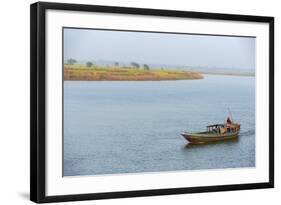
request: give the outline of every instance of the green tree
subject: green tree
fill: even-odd
[[[93,65],[93,63],[91,62],[87,62],[86,65],[88,67],[92,67]]]
[[[72,58],[71,58],[67,60],[67,64],[73,65],[73,64],[77,63],[77,60],[76,60]]]
[[[150,68],[147,64],[143,64],[144,71],[145,70],[150,70]]]
[[[114,62],[114,66],[117,67],[119,67],[119,63],[118,62]]]
[[[140,68],[140,65],[139,64],[135,62],[131,62],[131,66],[135,68]]]

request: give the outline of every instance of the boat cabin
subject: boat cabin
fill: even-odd
[[[219,134],[223,134],[232,132],[236,132],[240,130],[240,124],[234,123],[227,123],[223,124],[215,124],[207,126],[207,132],[210,133]]]
[[[215,124],[207,126],[207,132],[212,133],[217,133],[219,129],[224,127],[224,124]]]

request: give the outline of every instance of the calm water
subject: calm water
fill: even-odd
[[[65,81],[64,87],[64,176],[127,173],[201,169],[222,168],[255,167],[255,77],[224,76],[206,75],[204,80],[200,80],[127,82],[123,81],[119,82],[109,81],[99,82]],[[234,120],[241,123],[241,133],[238,140],[220,143],[204,145],[191,145],[179,134],[183,131],[196,131],[205,130],[205,125],[224,122],[228,114],[228,108],[231,109]]]

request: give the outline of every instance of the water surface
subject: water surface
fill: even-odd
[[[156,81],[130,82],[124,81],[64,81],[64,176],[129,173],[208,169],[228,168],[251,167],[255,166],[255,77],[205,75],[204,80]],[[228,108],[231,109],[234,120],[241,123],[241,133],[238,140],[206,145],[191,145],[179,134],[184,131],[198,131],[205,130],[205,125],[224,122],[228,114]]]

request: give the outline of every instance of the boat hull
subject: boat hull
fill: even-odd
[[[227,140],[235,139],[238,137],[239,131],[235,132],[234,132],[223,134],[219,134],[195,133],[182,133],[181,135],[187,140],[192,143],[198,144],[207,143],[222,141]]]

